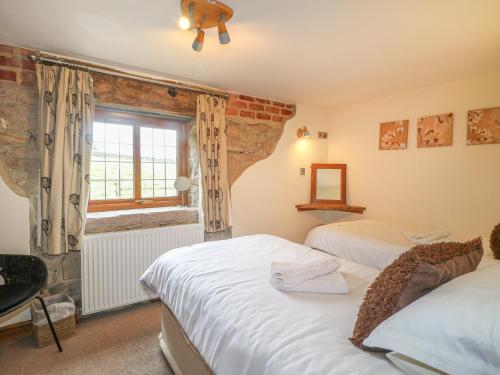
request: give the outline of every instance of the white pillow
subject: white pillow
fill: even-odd
[[[304,243],[307,246],[324,251],[344,259],[351,261],[381,270],[391,263],[402,253],[410,248],[412,244],[400,233],[405,228],[398,225],[376,220],[363,220],[340,222],[319,226],[310,231]]]
[[[362,344],[366,346],[386,349],[397,352],[450,374],[500,374],[500,262],[489,264],[478,270],[454,279],[414,302],[389,318],[376,328]]]

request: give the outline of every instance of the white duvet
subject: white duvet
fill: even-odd
[[[201,244],[169,251],[154,262],[141,278],[141,282],[160,296],[162,301],[172,310],[189,338],[217,375],[243,375],[370,374],[401,374],[383,355],[367,353],[353,346],[348,340],[351,334],[364,291],[380,271],[341,259],[341,270],[351,290],[348,295],[328,295],[304,293],[283,293],[273,288],[269,282],[271,261],[299,262],[323,259],[332,256],[271,235],[257,235]]]

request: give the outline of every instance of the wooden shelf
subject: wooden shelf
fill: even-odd
[[[361,214],[365,211],[365,207],[356,206],[352,206],[344,204],[340,204],[318,203],[308,203],[306,204],[297,204],[296,207],[299,211],[323,210],[328,210],[348,212]]]

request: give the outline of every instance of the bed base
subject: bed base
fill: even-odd
[[[160,347],[164,355],[171,367],[175,375],[216,375],[208,365],[198,351],[189,340],[183,329],[175,316],[165,304],[161,302],[161,332],[159,336],[159,341]]]

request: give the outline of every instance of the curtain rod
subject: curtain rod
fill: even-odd
[[[171,82],[164,80],[152,78],[116,70],[113,68],[102,68],[91,66],[83,65],[76,63],[66,61],[63,59],[58,59],[30,54],[29,57],[34,63],[49,64],[53,64],[78,69],[125,78],[132,79],[155,84],[177,89],[211,95],[225,98],[229,98],[229,94],[221,90],[190,85],[176,81],[177,82]]]

